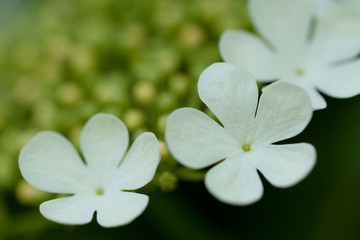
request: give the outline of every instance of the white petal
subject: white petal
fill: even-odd
[[[257,80],[265,81],[266,80],[274,80],[279,78],[279,66],[277,60],[278,60],[274,54],[259,38],[252,34],[245,31],[239,30],[228,30],[223,33],[220,38],[219,45],[220,53],[225,62],[228,62],[241,67],[248,69],[255,78]]]
[[[353,16],[351,9],[342,9],[338,8],[320,19],[318,20],[313,42],[311,46],[311,53],[314,60],[314,64],[327,64],[357,56],[360,50],[360,16]]]
[[[248,71],[227,63],[215,63],[208,67],[201,75],[198,84],[198,88],[200,99],[204,102],[220,121],[227,130],[242,143],[251,127],[252,121],[254,117],[258,99],[258,89],[255,81]]]
[[[251,18],[258,32],[270,42],[276,49],[285,51],[286,52],[293,51],[297,49],[301,51],[303,47],[308,34],[312,15],[314,11],[312,0],[249,0],[249,9]]]
[[[97,114],[91,117],[84,127],[80,139],[80,146],[88,166],[100,177],[104,176],[106,172],[117,167],[117,166],[123,157],[128,147],[129,141],[128,130],[121,120],[110,114]]]
[[[279,145],[273,145],[265,146],[256,150],[257,157],[256,161],[256,165],[259,170],[272,185],[283,188],[293,186],[305,178],[313,168],[316,162],[316,151],[312,145],[304,143],[299,144]]]
[[[326,13],[332,9],[332,8],[336,6],[335,1],[333,0],[313,0],[315,6],[315,10],[318,16],[322,16],[327,14]]]
[[[303,86],[303,88],[306,92],[308,96],[310,99],[312,106],[313,110],[318,110],[323,109],[327,107],[327,104],[325,100],[317,90],[310,86]]]
[[[197,110],[190,108],[180,108],[171,113],[167,121],[165,135],[165,139],[171,153],[180,163],[188,167],[197,169],[209,166],[225,158],[228,154],[237,150],[238,149],[237,142],[233,137],[226,133],[225,129],[218,124],[207,115]]]
[[[251,140],[255,143],[272,143],[292,137],[298,134],[306,127],[310,120],[312,115],[312,108],[310,100],[305,91],[300,88],[288,83],[280,82],[276,82],[265,88],[260,99]]]
[[[47,201],[40,205],[40,211],[43,216],[48,219],[55,222],[62,224],[78,225],[85,224],[91,222],[96,206],[96,200],[94,197],[92,199],[85,195],[76,195],[68,197],[62,198]]]
[[[145,209],[147,205],[149,200],[148,196],[142,194],[127,192],[112,192],[103,196],[102,196],[97,209],[97,220],[100,225],[104,227],[112,227],[121,226],[127,224],[131,222],[140,215]]]
[[[140,135],[134,142],[132,146],[124,159],[120,164],[120,167],[116,171],[116,175],[111,180],[116,187],[123,190],[132,190],[137,189],[143,186],[152,180],[153,178],[160,160],[160,150],[158,141],[154,134],[148,132]]]
[[[323,73],[321,77],[321,81],[317,82],[316,84],[319,90],[332,97],[339,98],[345,98],[352,97],[360,93],[360,60],[350,63],[346,63],[340,66],[336,66]]]
[[[209,192],[220,201],[233,205],[246,205],[251,204],[257,201],[262,197],[263,191],[263,187],[259,176],[256,169],[253,164],[254,160],[251,156],[251,154],[243,154],[245,155],[229,158],[209,170],[205,178],[205,184]]]
[[[24,178],[33,186],[44,191],[56,193],[75,193],[85,190],[91,183],[91,179],[87,173],[86,168],[77,152],[69,141],[60,134],[54,132],[46,131],[38,134],[31,139],[22,149],[19,158],[19,168]]]

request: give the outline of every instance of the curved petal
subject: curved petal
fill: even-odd
[[[208,67],[201,75],[198,84],[198,88],[200,99],[204,102],[220,121],[227,130],[236,138],[242,143],[250,130],[255,114],[258,98],[258,91],[256,83],[252,76],[245,69],[238,68],[231,64],[225,63],[215,63]]]
[[[336,6],[335,1],[333,0],[314,0],[315,11],[318,16],[322,16],[327,14],[326,13],[332,9],[332,8]]]
[[[243,154],[245,155],[229,158],[209,170],[205,177],[205,184],[209,192],[220,201],[233,205],[246,205],[251,204],[257,201],[262,197],[263,191],[263,187],[259,176],[256,169],[253,164],[254,160],[251,153]]]
[[[313,41],[311,47],[311,52],[314,64],[328,64],[357,56],[360,51],[360,15],[352,13],[352,9],[347,9],[338,7],[324,16],[318,19],[317,25]]]
[[[55,132],[45,131],[34,136],[22,149],[19,158],[19,168],[25,180],[35,187],[44,191],[55,193],[76,193],[86,190],[91,184],[91,180],[79,155],[70,142],[64,137],[62,135]]]
[[[306,92],[307,94],[310,99],[312,106],[313,110],[318,110],[323,109],[327,107],[327,104],[325,100],[317,90],[310,86],[304,86],[302,87]]]
[[[100,177],[104,176],[106,172],[117,167],[124,155],[128,147],[129,139],[127,128],[120,119],[110,114],[97,114],[91,117],[84,127],[80,139],[80,146],[88,166]]]
[[[120,189],[125,190],[133,190],[142,187],[153,179],[155,173],[160,160],[160,150],[158,141],[154,134],[149,132],[147,132],[140,135],[134,142],[126,156],[120,165],[111,181],[113,185]]]
[[[230,153],[238,150],[237,141],[232,136],[226,133],[225,129],[218,124],[207,115],[197,110],[190,108],[181,108],[171,113],[167,121],[165,133],[165,139],[171,153],[176,160],[187,167],[197,169],[209,166],[225,158]]]
[[[90,223],[96,208],[96,198],[83,195],[75,195],[69,197],[61,198],[48,201],[45,202],[40,205],[40,211],[43,216],[49,220],[62,224],[79,225]]]
[[[302,51],[304,45],[306,40],[311,22],[312,15],[314,11],[314,7],[311,0],[249,0],[249,10],[251,18],[258,32],[270,42],[277,49],[286,52],[292,52],[296,50]]]
[[[149,200],[148,196],[142,194],[127,192],[112,192],[101,197],[101,198],[97,207],[97,220],[100,225],[104,227],[114,227],[121,226],[127,224],[131,222],[140,215],[144,211],[147,206]]]
[[[242,30],[229,30],[222,33],[219,43],[219,47],[220,53],[225,62],[228,62],[238,66],[243,67],[249,70],[256,80],[265,81],[278,79],[280,75],[279,70],[278,60],[275,54],[263,43],[261,39],[252,34]]]
[[[336,66],[323,73],[321,77],[321,81],[317,82],[316,84],[320,91],[332,97],[339,98],[345,98],[352,97],[360,93],[360,60],[351,63],[347,63],[339,66]]]
[[[254,128],[252,132],[252,143],[260,144],[265,143],[272,143],[292,137],[300,133],[308,124],[312,116],[312,108],[310,100],[305,91],[300,88],[288,83],[280,82],[276,82],[265,88],[259,102],[259,106],[255,120]]]
[[[316,151],[312,145],[304,143],[299,144],[279,145],[270,145],[256,150],[256,165],[258,169],[271,184],[281,188],[290,187],[296,184],[305,178],[312,170],[316,162]]]

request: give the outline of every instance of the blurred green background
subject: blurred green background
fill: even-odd
[[[191,172],[177,165],[167,152],[163,142],[163,134],[166,118],[170,112],[179,107],[190,106],[207,111],[197,96],[196,85],[200,73],[213,62],[220,61],[217,44],[220,35],[224,30],[242,28],[252,31],[244,0],[30,0],[0,0],[0,239],[132,239],[139,238],[170,239],[360,239],[360,97],[344,100],[327,99],[329,108],[314,113],[313,119],[309,126],[302,134],[286,142],[297,142],[302,141],[312,143],[318,150],[318,163],[311,175],[295,187],[288,189],[276,189],[263,179],[265,190],[264,198],[254,205],[243,207],[233,207],[220,203],[207,193],[201,180],[203,173]],[[150,203],[144,214],[128,226],[111,229],[102,229],[95,221],[85,226],[63,226],[48,221],[41,217],[38,207],[41,202],[55,196],[35,190],[22,179],[18,169],[17,158],[21,147],[36,133],[43,130],[52,130],[61,132],[77,146],[80,131],[88,118],[98,112],[108,112],[120,117],[129,128],[132,140],[143,131],[153,131],[161,141],[162,151],[162,160],[154,182],[142,190],[150,194]]]

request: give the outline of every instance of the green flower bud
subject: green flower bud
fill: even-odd
[[[163,192],[170,192],[176,189],[178,181],[177,177],[172,173],[167,171],[161,174],[158,179],[158,183],[160,188]]]
[[[50,198],[51,194],[49,193],[44,192],[33,187],[25,181],[24,180],[20,180],[16,186],[15,191],[15,195],[18,202],[24,205],[37,205]]]
[[[153,84],[149,82],[137,82],[133,87],[132,91],[134,99],[139,103],[143,105],[146,105],[151,104],[156,94],[156,90]]]
[[[143,125],[144,121],[144,115],[142,111],[138,109],[131,109],[127,111],[126,111],[123,118],[125,125],[128,127],[129,131],[133,131],[139,128]]]
[[[56,93],[57,97],[57,98],[61,104],[68,106],[72,106],[78,103],[82,97],[82,90],[74,83],[66,83],[64,84],[63,84],[58,88]]]

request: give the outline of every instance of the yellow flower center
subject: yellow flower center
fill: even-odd
[[[299,68],[295,70],[295,74],[300,77],[304,75],[305,73],[303,69]]]
[[[247,152],[251,151],[249,150],[251,149],[249,144],[244,144],[242,147],[243,151]]]
[[[96,190],[96,194],[99,195],[99,196],[104,194],[104,189],[103,188],[99,188]]]

